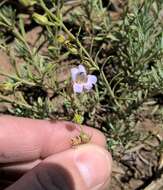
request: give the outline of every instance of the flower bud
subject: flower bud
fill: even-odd
[[[73,121],[78,124],[82,124],[84,120],[84,117],[79,114],[76,113],[74,116]]]
[[[65,37],[62,35],[58,35],[57,37],[57,41],[62,44],[65,42]]]
[[[66,43],[66,46],[70,53],[73,54],[77,55],[78,54],[78,50],[77,50],[76,46],[70,43]]]
[[[32,17],[35,21],[37,23],[41,25],[48,25],[49,23],[49,22],[46,16],[38,14],[39,13],[33,13]]]
[[[3,82],[5,83],[1,83],[0,86],[0,91],[5,94],[9,94],[13,91],[14,87],[12,83],[8,82]]]
[[[36,0],[19,0],[20,3],[24,6],[28,7],[29,6],[34,6],[32,5],[36,4]]]

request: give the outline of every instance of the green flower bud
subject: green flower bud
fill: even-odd
[[[69,48],[70,53],[76,55],[78,54],[78,50],[74,47],[70,47],[72,48]]]
[[[78,54],[78,51],[76,46],[70,43],[67,43],[65,44],[70,53],[76,55]]]
[[[74,122],[78,124],[82,124],[84,120],[84,117],[78,114],[75,114],[73,120]]]
[[[64,36],[60,34],[60,35],[57,36],[57,41],[62,44],[65,42],[65,37]]]
[[[13,92],[14,87],[12,83],[8,82],[3,82],[5,83],[1,83],[0,86],[0,92],[4,93],[5,94],[9,94]]]
[[[37,23],[41,25],[49,25],[49,22],[46,16],[38,14],[39,13],[33,13],[32,17],[35,21]]]
[[[34,6],[32,5],[36,4],[37,1],[35,0],[19,0],[19,2],[23,5],[28,7],[29,6]]]

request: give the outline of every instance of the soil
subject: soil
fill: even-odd
[[[153,121],[149,119],[145,119],[142,121],[138,121],[138,126],[137,124],[136,130],[138,131],[145,136],[149,135],[147,134],[152,134],[152,138],[148,139],[147,141],[143,143],[140,141],[134,144],[132,144],[132,148],[129,149],[125,151],[116,157],[113,163],[113,168],[112,181],[110,189],[113,190],[151,190],[153,189],[158,190],[163,189],[163,180],[163,176],[161,175],[163,171],[163,155],[159,153],[158,146],[159,148],[159,144],[163,139],[163,133],[162,135],[163,130],[160,126],[160,125],[153,122]],[[160,185],[161,180],[162,182]]]

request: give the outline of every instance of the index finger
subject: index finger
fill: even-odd
[[[79,134],[79,130],[80,130],[79,126],[74,124],[70,122],[55,122],[43,120],[36,120],[25,118],[21,118],[9,116],[0,116],[0,163],[5,163],[32,161],[32,160],[43,159],[51,155],[65,150],[71,148],[70,142],[71,138]],[[101,146],[105,146],[106,144],[105,138],[103,134],[97,130],[89,127],[84,126],[84,131],[89,134],[91,134],[91,143],[97,144]]]

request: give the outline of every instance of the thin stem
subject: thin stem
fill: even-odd
[[[84,53],[92,64],[98,71],[99,69],[99,68],[95,62],[84,47],[78,39],[76,39],[76,38],[67,28],[64,24],[65,23],[62,23],[62,27],[67,34],[69,35],[72,40],[74,40]]]
[[[32,86],[37,85],[35,83],[31,82],[28,81],[20,78],[16,76],[11,75],[0,71],[0,75],[3,76],[7,77],[11,79],[15,80],[28,85]]]
[[[10,23],[5,16],[2,16],[4,15],[0,13],[0,16],[7,25],[11,27],[11,24]]]
[[[24,38],[23,37],[18,31],[14,30],[13,33],[17,39],[18,38],[21,42],[23,42],[26,47],[27,48],[31,58],[32,58],[32,55],[31,50],[28,44]]]
[[[116,99],[112,90],[109,83],[108,82],[105,75],[103,71],[101,71],[102,76],[105,83],[108,91],[113,99],[115,103],[120,109],[122,112],[123,110],[121,106]]]
[[[99,71],[100,70],[98,66],[92,58],[84,47],[78,39],[70,32],[63,22],[48,9],[43,1],[44,0],[40,0],[41,5],[48,15],[51,16],[55,21],[56,19],[57,24],[58,22],[59,24],[63,29],[69,36],[70,38],[76,42],[76,43],[84,53],[92,64],[96,69],[97,70]]]
[[[16,105],[22,106],[28,109],[32,109],[32,106],[29,105],[19,101],[13,100],[12,99],[7,97],[0,94],[0,100],[3,101],[13,104],[18,104]]]

